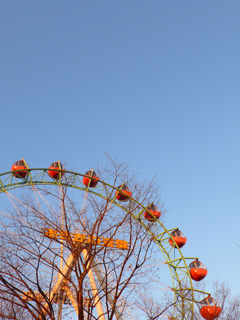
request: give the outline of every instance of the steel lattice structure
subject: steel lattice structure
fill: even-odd
[[[172,289],[174,296],[174,304],[173,313],[171,319],[181,320],[186,319],[193,319],[195,302],[196,302],[195,294],[200,292],[204,295],[209,295],[209,293],[194,289],[188,266],[191,261],[198,259],[195,257],[185,257],[180,249],[177,245],[172,237],[171,232],[178,228],[173,228],[169,229],[164,226],[160,219],[156,219],[154,223],[150,223],[143,217],[143,213],[149,209],[132,197],[129,197],[129,201],[124,203],[117,201],[115,197],[112,197],[111,204],[130,214],[145,230],[153,240],[158,247],[164,257],[165,263],[168,267],[172,282]],[[27,168],[28,173],[26,179],[21,179],[14,177],[12,171],[0,174],[0,193],[8,193],[12,190],[18,188],[38,186],[51,186],[71,188],[84,192],[88,192],[97,197],[101,197],[104,200],[109,201],[109,196],[114,192],[120,190],[104,181],[99,180],[98,187],[94,189],[84,185],[82,181],[84,174],[68,171],[64,171],[64,178],[56,179],[52,179],[48,173],[49,168],[37,168],[33,169]],[[60,276],[56,283],[52,293],[62,292],[64,280]],[[76,310],[75,302],[66,284],[64,284],[65,293],[75,309]],[[63,269],[64,276],[69,272],[73,257],[70,256],[68,262]],[[96,277],[101,277],[101,271],[95,267],[93,271]],[[169,240],[171,238],[175,246],[170,245]],[[115,319],[122,319],[119,313]],[[81,254],[86,255],[87,253],[83,251]],[[104,319],[104,317],[99,317],[100,320]],[[131,210],[128,209],[131,204]],[[60,299],[62,298],[60,294]]]

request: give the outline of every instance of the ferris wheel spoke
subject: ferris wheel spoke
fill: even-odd
[[[29,205],[26,201],[24,202],[20,199],[7,191],[5,193],[10,201],[13,207],[18,214],[16,215],[11,215],[11,219],[17,221],[21,221],[27,227],[28,227],[32,228],[31,224],[28,218],[24,218],[24,216],[21,211],[20,208],[26,208],[30,212],[34,214],[40,219],[42,219],[46,223],[53,226],[54,222],[47,217],[44,213],[43,211],[40,211],[35,208],[34,205]],[[58,218],[59,216],[56,211],[42,195],[36,188],[36,192],[47,206],[49,205],[49,210],[51,210],[52,214]]]
[[[7,191],[5,191],[5,193],[7,196],[15,211],[15,213],[19,213],[17,215],[15,214],[9,214],[2,212],[0,213],[3,215],[13,221],[17,221],[22,223],[26,226],[29,226],[29,221],[22,216],[19,207],[16,203],[17,203],[23,206],[26,205],[20,199],[14,196],[10,193]]]
[[[50,203],[46,198],[38,188],[35,188],[35,194],[39,195],[38,196],[50,211],[54,216],[55,218],[59,218],[59,211],[56,210]],[[46,192],[45,189],[44,192]],[[50,193],[48,192],[47,192],[48,194]]]
[[[37,195],[37,189],[33,184],[32,186],[33,192],[34,194],[38,209],[40,212],[43,212],[43,210],[40,202]]]

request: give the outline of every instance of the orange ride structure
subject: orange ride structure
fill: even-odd
[[[185,257],[181,250],[187,242],[187,238],[177,227],[167,228],[161,221],[161,211],[152,203],[146,204],[140,202],[134,198],[134,193],[129,188],[126,183],[122,183],[117,187],[101,180],[96,172],[92,169],[83,174],[66,170],[60,161],[53,162],[48,168],[30,168],[24,159],[14,162],[10,171],[0,174],[0,193],[5,194],[16,210],[20,205],[31,212],[31,208],[20,198],[14,195],[14,191],[20,189],[23,193],[32,192],[40,212],[42,206],[46,206],[48,210],[53,212],[53,216],[57,214],[49,200],[50,190],[55,189],[62,197],[62,203],[57,205],[62,217],[62,230],[54,226],[54,222],[49,224],[46,216],[46,226],[41,231],[41,237],[37,240],[43,239],[44,244],[49,241],[60,247],[58,275],[52,281],[53,283],[49,292],[23,291],[19,296],[20,302],[29,304],[35,299],[39,299],[43,306],[41,312],[47,316],[49,309],[48,301],[55,302],[58,320],[63,319],[63,311],[71,306],[78,317],[79,310],[76,295],[72,289],[72,270],[79,256],[72,254],[66,254],[67,241],[72,241],[78,247],[84,243],[85,246],[81,246],[80,258],[87,261],[89,255],[86,246],[93,242],[112,250],[128,250],[130,244],[124,239],[111,239],[104,237],[94,236],[90,237],[77,229],[76,225],[72,226],[73,233],[64,229],[65,217],[68,213],[66,209],[66,194],[71,191],[82,195],[82,210],[88,222],[87,202],[90,195],[94,199],[101,198],[102,204],[106,201],[107,210],[122,211],[133,219],[155,243],[162,257],[171,279],[171,284],[169,288],[173,295],[173,307],[170,313],[162,313],[162,319],[189,320],[194,319],[195,307],[199,308],[201,316],[207,320],[217,319],[222,310],[210,294],[194,288],[194,282],[203,280],[207,274],[207,268],[195,257]],[[92,258],[88,271],[89,285],[94,297],[94,304],[88,307],[95,308],[95,319],[107,320],[105,308],[108,302],[111,307],[115,303],[110,291],[107,295],[107,303],[102,303],[99,297],[108,284],[104,282],[104,273],[101,264]],[[114,307],[113,319],[125,320],[121,305]],[[88,297],[86,296],[83,301],[87,305]],[[6,220],[8,215],[2,211]],[[132,319],[130,314],[127,319]]]

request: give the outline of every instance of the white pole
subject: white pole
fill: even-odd
[[[62,312],[64,299],[64,292],[62,288],[60,291],[58,302],[58,311],[57,320],[61,320],[62,316]]]
[[[105,320],[105,318],[101,302],[99,296],[97,286],[94,277],[93,271],[90,269],[89,268],[88,275],[89,279],[92,290],[93,295],[97,311],[99,318],[99,320]],[[88,257],[88,253],[87,249],[83,249],[82,252],[83,255],[85,260],[86,261]],[[87,268],[89,267],[88,265]]]
[[[74,308],[77,315],[78,317],[78,306],[75,298],[70,288],[66,285],[65,290],[67,296],[70,300],[72,304],[72,305]]]
[[[111,308],[115,307],[114,306],[114,300],[113,296],[109,290],[111,288],[107,288],[105,284],[104,279],[98,266],[97,263],[95,263],[95,260],[93,260],[95,264],[94,265],[93,268],[94,272],[97,277],[100,284],[107,297],[107,299],[110,304]],[[116,319],[123,320],[121,313],[119,310],[118,306],[116,304],[114,314],[116,318]]]

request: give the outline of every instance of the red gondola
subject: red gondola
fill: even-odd
[[[83,178],[83,183],[86,187],[88,186],[92,188],[96,187],[97,184],[99,180],[99,178],[95,171],[91,170],[86,172],[84,177]]]
[[[24,159],[17,161],[12,165],[11,170],[12,171],[17,171],[15,172],[13,172],[12,175],[17,178],[21,178],[25,179],[28,173],[28,171],[23,169],[28,169],[28,166],[24,160]],[[21,170],[25,170],[24,171],[20,171]],[[15,170],[20,170],[18,171]]]
[[[171,246],[176,247],[175,243],[173,242],[175,241],[178,247],[180,248],[184,246],[187,240],[186,236],[179,230],[178,229],[171,232],[172,239],[173,238],[175,240],[173,241],[170,237],[169,242]]]
[[[157,219],[161,216],[161,213],[159,209],[153,204],[152,204],[147,207],[147,208],[150,212],[150,213],[147,211],[144,212],[144,218],[149,221],[153,221]]]
[[[206,276],[208,272],[207,269],[200,261],[196,260],[191,263],[190,264],[188,268],[192,279],[196,281],[201,281]]]
[[[123,184],[119,186],[118,185],[118,189],[122,190],[120,191],[116,191],[115,194],[116,199],[120,201],[127,201],[132,194],[130,190],[126,185],[127,184]]]
[[[57,161],[57,162],[52,163],[49,167],[48,173],[52,178],[56,180],[63,176],[65,170],[63,166],[60,162],[61,161]]]
[[[200,313],[203,318],[207,320],[213,320],[218,317],[221,312],[221,307],[219,307],[214,299],[210,296],[206,297],[208,298],[203,299],[200,303],[201,304]]]

